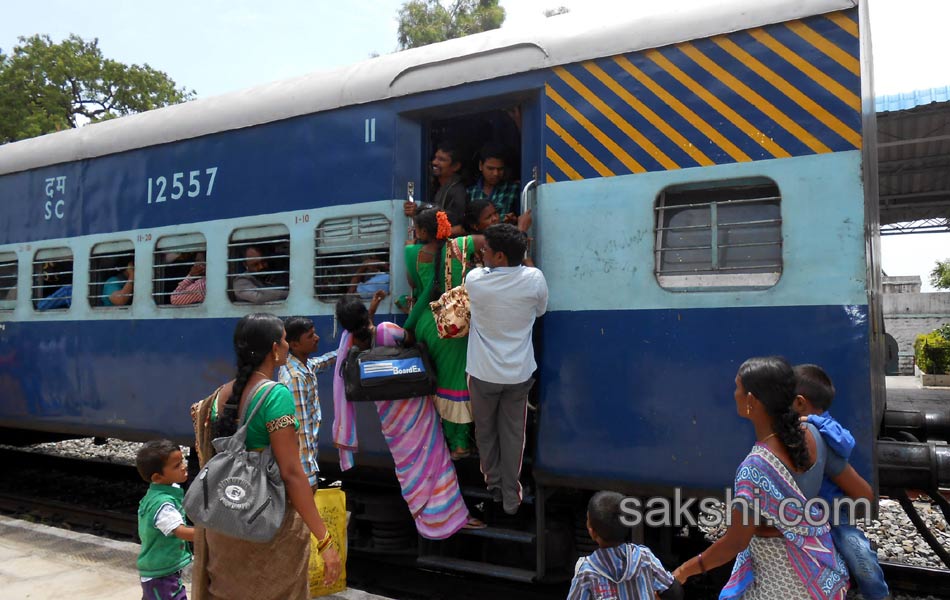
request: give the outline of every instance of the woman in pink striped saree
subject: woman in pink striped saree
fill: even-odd
[[[406,399],[375,402],[382,426],[382,431],[395,463],[396,475],[419,534],[427,539],[446,539],[463,528],[483,528],[484,524],[471,517],[461,495],[455,471],[442,433],[440,417],[429,396]],[[338,356],[346,356],[352,345],[365,349],[374,345],[397,346],[403,342],[406,331],[394,323],[384,322],[374,326],[371,318],[385,293],[379,290],[374,297],[369,310],[355,297],[342,298],[337,304],[336,315],[343,329]],[[338,367],[334,372],[334,443],[339,448],[341,470],[353,467],[353,454],[358,448],[354,405],[346,401],[342,376]]]

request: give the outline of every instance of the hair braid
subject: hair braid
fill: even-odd
[[[279,342],[284,331],[283,322],[276,316],[265,313],[258,313],[245,316],[239,322],[234,333],[234,348],[237,359],[237,369],[230,396],[225,403],[217,419],[212,422],[212,437],[224,437],[233,435],[238,430],[239,405],[248,383],[255,370],[259,368],[275,343]]]
[[[435,254],[434,267],[434,278],[429,301],[435,301],[439,299],[443,293],[452,287],[450,282],[444,282],[445,260],[452,260],[447,255],[447,249],[445,240],[439,240]]]
[[[804,471],[809,467],[810,458],[805,439],[804,432],[801,426],[798,413],[792,407],[788,407],[782,414],[771,414],[773,427],[778,437],[788,451],[793,464],[797,470]]]
[[[239,360],[238,366],[232,389],[231,395],[224,405],[218,419],[214,421],[213,437],[224,437],[233,435],[238,429],[239,403],[247,384],[255,369],[256,365]]]

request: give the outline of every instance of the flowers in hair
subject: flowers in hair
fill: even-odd
[[[452,226],[445,211],[438,211],[436,215],[437,221],[437,231],[436,238],[440,240],[447,239],[449,238],[451,234]]]

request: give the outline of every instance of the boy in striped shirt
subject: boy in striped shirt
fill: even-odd
[[[683,596],[682,587],[646,546],[625,542],[629,530],[621,521],[621,504],[624,498],[620,493],[601,490],[590,499],[588,506],[587,528],[590,536],[600,546],[593,554],[578,560],[567,600],[653,600],[657,595],[664,600],[680,600]]]

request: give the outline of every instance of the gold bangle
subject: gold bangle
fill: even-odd
[[[332,536],[328,529],[326,536],[318,543],[317,550],[318,554],[322,554],[322,553],[332,542]]]

